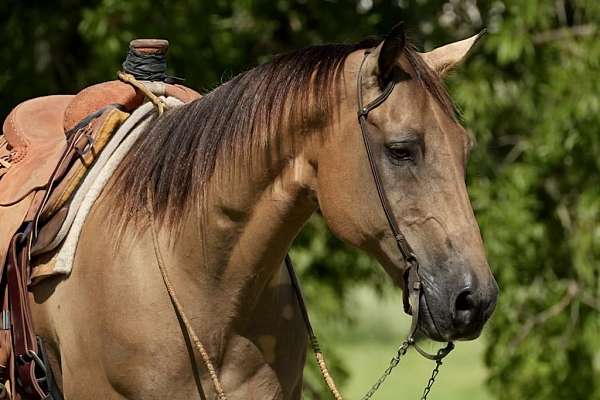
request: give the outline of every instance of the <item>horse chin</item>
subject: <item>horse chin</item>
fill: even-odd
[[[443,330],[440,331],[435,321],[432,313],[427,302],[425,294],[421,293],[420,297],[419,312],[419,316],[417,332],[422,335],[423,335],[432,340],[440,342],[445,342],[451,340],[450,335],[444,334]]]

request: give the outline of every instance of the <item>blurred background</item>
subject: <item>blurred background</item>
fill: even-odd
[[[3,41],[0,53],[0,119],[15,105],[26,98],[53,93],[74,93],[87,85],[115,78],[131,39],[145,36],[170,39],[169,68],[172,74],[185,77],[187,86],[206,92],[239,73],[271,58],[273,54],[317,43],[356,41],[373,34],[385,34],[397,21],[405,21],[413,41],[424,50],[466,37],[487,27],[488,34],[461,69],[446,81],[461,112],[462,121],[478,141],[469,163],[469,190],[487,248],[489,260],[501,288],[499,304],[481,339],[460,343],[445,363],[430,399],[600,399],[600,1],[596,0],[230,0],[87,0],[1,0],[0,5],[0,29]],[[296,242],[292,254],[301,270],[301,277],[318,333],[337,378],[348,398],[359,398],[384,369],[409,328],[398,293],[392,289],[378,265],[333,238],[318,215],[311,220]],[[418,398],[434,365],[413,355],[402,362],[376,399]],[[306,399],[328,398],[311,361],[306,368]]]

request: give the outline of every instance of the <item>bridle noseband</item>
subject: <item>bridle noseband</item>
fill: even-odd
[[[413,317],[407,340],[423,356],[432,360],[441,360],[454,348],[454,344],[450,342],[436,354],[430,354],[416,344],[415,336],[418,325],[420,298],[422,287],[419,272],[419,263],[412,248],[401,231],[397,223],[387,195],[370,144],[368,126],[368,114],[385,102],[395,87],[395,83],[392,79],[387,84],[380,95],[367,104],[363,106],[362,71],[371,50],[366,50],[358,71],[357,86],[358,119],[371,171],[381,205],[397,246],[406,264],[405,281],[405,286],[403,294],[404,310]]]

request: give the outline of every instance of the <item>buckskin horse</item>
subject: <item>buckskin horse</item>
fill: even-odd
[[[400,25],[383,40],[369,39],[356,44],[319,45],[277,56],[272,61],[241,74],[196,101],[166,110],[138,141],[118,169],[85,221],[70,276],[46,279],[32,289],[31,300],[36,331],[46,342],[50,361],[66,399],[169,399],[216,398],[215,376],[229,399],[300,399],[308,335],[283,259],[306,220],[319,208],[332,233],[376,258],[399,288],[409,291],[406,271],[419,259],[418,332],[438,342],[476,338],[494,308],[499,290],[487,263],[480,233],[465,186],[465,170],[472,140],[458,121],[441,78],[464,59],[478,35],[422,54],[407,43]],[[208,372],[184,321],[195,331],[215,369]],[[177,294],[178,308],[187,312],[186,322],[174,309],[173,298],[167,294],[160,267],[170,276],[170,286]],[[362,112],[356,109],[364,103],[370,107]]]

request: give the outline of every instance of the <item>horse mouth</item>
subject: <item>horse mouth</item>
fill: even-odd
[[[419,308],[419,312],[418,321],[417,332],[435,341],[443,342],[452,340],[448,335],[444,335],[441,331],[436,323],[428,303],[424,292],[420,292]]]

